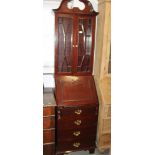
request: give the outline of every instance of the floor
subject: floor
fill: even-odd
[[[99,153],[97,149],[96,149],[94,154],[89,154],[89,152],[87,151],[82,151],[69,153],[68,155],[109,155],[109,150],[105,150],[103,153]]]

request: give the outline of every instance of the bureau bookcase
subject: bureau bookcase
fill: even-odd
[[[95,86],[94,79],[92,75],[94,54],[95,29],[96,17],[98,13],[94,11],[94,10],[91,4],[88,0],[79,0],[79,7],[75,6],[72,0],[62,0],[62,1],[58,9],[54,9],[55,17],[55,95],[57,107],[56,114],[56,154],[59,155],[66,153],[73,152],[71,151],[89,150],[90,153],[93,153],[95,149],[96,133],[97,128],[98,112],[98,99]]]

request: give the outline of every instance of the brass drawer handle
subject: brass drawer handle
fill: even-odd
[[[77,120],[73,122],[75,123],[73,124],[80,125],[81,125],[82,121],[81,120]]]
[[[82,110],[78,109],[79,110],[75,110],[75,114],[80,115],[82,112]]]
[[[73,132],[73,135],[77,137],[78,136],[81,134],[80,131],[75,131],[77,132]]]
[[[77,148],[80,146],[80,143],[73,143],[73,146]]]

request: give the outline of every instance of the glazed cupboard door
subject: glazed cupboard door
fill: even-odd
[[[88,0],[77,0],[75,4],[74,2],[76,1],[70,0],[62,0],[62,1],[58,9],[54,9],[55,17],[55,75],[72,75],[76,76],[83,75],[92,75],[93,63],[94,52],[95,30],[96,16],[99,14],[93,8],[92,3]]]
[[[55,57],[55,72],[59,74],[71,74],[73,70],[73,53],[72,49],[73,39],[73,17],[72,15],[68,15],[60,14],[62,15],[57,15],[55,19],[56,25],[56,29],[55,27],[56,33],[56,44],[55,48],[56,52]]]
[[[92,73],[93,63],[94,48],[95,28],[95,17],[89,16],[82,16],[62,14],[58,14],[55,19],[56,25],[56,32],[55,61],[55,71],[57,74],[66,75],[88,75]]]
[[[77,59],[76,70],[77,74],[87,74],[92,73],[93,59],[94,52],[93,54],[94,48],[94,36],[95,22],[95,18],[91,17],[92,16],[84,17],[80,16],[82,17],[78,17],[78,29],[77,33],[78,40]]]

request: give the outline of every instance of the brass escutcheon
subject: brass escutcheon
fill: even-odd
[[[81,120],[77,120],[73,122],[75,123],[73,124],[80,125],[81,125],[82,121]]]
[[[78,109],[79,110],[75,110],[75,114],[80,115],[82,112],[82,110]]]
[[[77,148],[80,146],[80,143],[73,143],[73,146]]]
[[[80,131],[76,131],[74,132],[73,133],[74,136],[79,136],[80,135]]]

